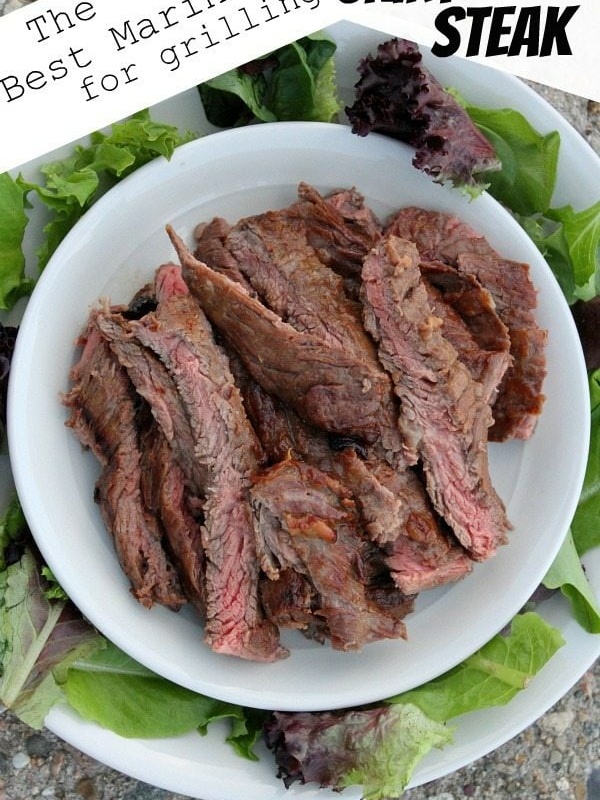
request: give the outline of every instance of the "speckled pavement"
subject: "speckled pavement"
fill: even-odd
[[[462,800],[469,797],[478,800],[600,800],[600,663],[597,663],[555,706],[517,737],[487,756],[445,778],[406,792],[405,800]],[[51,798],[57,800],[187,800],[183,796],[161,790],[123,775],[86,756],[45,730],[36,732],[21,723],[8,711],[0,708],[0,800],[31,800],[35,798]],[[600,154],[600,104],[536,84],[530,84],[574,126]],[[23,5],[27,0],[0,0],[0,15]],[[243,800],[261,800],[245,792]]]

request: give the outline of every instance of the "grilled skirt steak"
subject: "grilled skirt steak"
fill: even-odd
[[[510,523],[489,478],[487,440],[530,436],[542,406],[546,335],[534,321],[536,299],[526,266],[502,259],[480,235],[449,215],[412,208],[396,212],[383,227],[358,191],[341,189],[324,196],[303,182],[292,205],[230,222],[218,217],[196,226],[194,256],[170,226],[166,228],[181,264],[163,264],[127,306],[101,305],[90,313],[79,360],[71,372],[72,387],[63,400],[70,410],[69,425],[102,465],[94,494],[136,598],[148,607],[157,602],[175,609],[189,601],[203,618],[206,643],[216,652],[267,663],[289,655],[279,640],[279,628],[290,628],[339,650],[359,650],[370,642],[406,636],[405,620],[418,592],[461,579],[505,542]]]
[[[307,577],[314,590],[312,615],[318,620],[323,620],[333,648],[343,650],[360,650],[366,643],[385,638],[405,637],[405,627],[396,615],[385,611],[368,597],[364,577],[369,568],[365,563],[368,547],[359,535],[359,518],[351,495],[339,481],[304,462],[289,459],[271,468],[255,480],[250,493],[258,534],[263,540],[262,554],[267,573],[276,581],[282,570],[290,569]],[[306,615],[308,603],[305,598],[301,611]],[[297,616],[293,619],[295,628],[300,625],[301,619]]]
[[[260,446],[247,419],[224,352],[214,341],[209,323],[182,280],[179,266],[165,265],[156,272],[158,308],[140,320],[122,321],[121,338],[134,341],[158,358],[172,381],[190,424],[194,444],[193,456],[203,467],[204,483],[196,488],[202,500],[203,524],[201,530],[205,561],[205,639],[214,651],[253,660],[270,661],[286,656],[288,652],[280,646],[276,627],[264,618],[258,596],[258,565],[247,493],[251,477],[259,465]]]
[[[93,316],[82,340],[83,348],[80,358],[71,371],[72,387],[63,400],[71,412],[67,425],[72,428],[84,446],[89,447],[100,461],[102,472],[96,483],[95,496],[107,529],[111,532],[119,561],[132,586],[132,593],[144,605],[150,608],[155,602],[177,610],[185,603],[178,576],[163,546],[163,532],[157,520],[143,503],[141,489],[141,455],[139,435],[139,403],[127,374],[113,355],[94,324]]]
[[[161,521],[173,560],[178,572],[186,598],[196,609],[202,617],[206,619],[206,594],[205,589],[206,567],[201,532],[202,514],[197,511],[202,505],[200,500],[191,496],[186,485],[184,473],[174,456],[171,448],[158,424],[152,420],[141,435],[142,455],[141,466],[142,472],[141,489],[145,505],[155,518]]]
[[[528,265],[503,258],[496,253],[485,238],[455,217],[447,214],[410,207],[397,212],[386,224],[386,232],[415,242],[423,260],[441,261],[454,267],[461,273],[476,278],[492,297],[499,317],[509,331],[511,363],[506,371],[494,404],[494,424],[489,433],[490,441],[503,441],[511,438],[526,439],[531,436],[543,405],[544,397],[542,391],[546,370],[544,351],[548,334],[538,326],[535,316],[537,301],[536,293],[530,278]]]
[[[387,417],[382,419],[381,410],[388,395],[389,386],[387,378],[351,353],[326,345],[319,336],[299,332],[249,294],[238,284],[199,261],[192,255],[172,228],[168,227],[169,234],[181,261],[184,278],[210,320],[241,359],[249,373],[266,391],[279,397],[313,425],[334,433],[358,436],[371,443],[389,435],[395,442],[398,438]]]
[[[472,557],[478,560],[488,558],[505,539],[509,526],[503,505],[492,486],[487,462],[487,431],[493,419],[482,388],[458,360],[456,351],[440,334],[440,319],[432,315],[419,269],[419,256],[416,246],[410,242],[391,236],[369,254],[363,263],[362,288],[365,311],[365,324],[379,344],[380,357],[391,375],[401,403],[401,423],[408,451],[414,461],[422,461],[428,491],[434,505]]]

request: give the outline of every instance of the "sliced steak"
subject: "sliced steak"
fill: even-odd
[[[314,616],[325,621],[332,648],[342,650],[360,650],[366,643],[385,638],[405,637],[405,627],[396,615],[387,613],[368,597],[363,576],[367,570],[365,544],[358,533],[359,519],[352,497],[339,481],[303,462],[289,459],[265,471],[254,483],[250,493],[259,533],[264,539],[264,551],[268,556],[270,573],[275,579],[281,570],[291,569],[308,577],[316,593]],[[301,607],[306,614],[306,601]]]
[[[402,472],[366,449],[358,448],[348,439],[333,438],[322,431],[309,426],[291,409],[269,395],[238,366],[234,373],[250,418],[271,464],[292,457],[301,459],[338,479],[350,490],[360,512],[362,527],[371,540],[382,548],[381,553],[395,586],[407,595],[462,577],[471,570],[472,564],[465,552],[455,541],[449,538],[440,519],[433,510],[418,476],[408,466]],[[378,598],[387,602],[397,602],[398,591],[388,590],[383,586],[374,590]],[[437,569],[434,563],[435,551],[444,565],[452,560],[455,565]],[[403,569],[402,558],[409,558],[410,562]]]
[[[460,580],[472,571],[473,563],[465,551],[449,533],[444,535],[439,529],[432,536],[429,527],[425,528],[423,536],[415,537],[415,527],[412,528],[413,537],[408,536],[400,537],[385,548],[386,554],[385,561],[394,582],[407,596]]]
[[[189,416],[175,385],[165,366],[152,351],[142,345],[131,333],[130,322],[118,311],[107,309],[95,314],[95,321],[135,387],[137,393],[146,400],[185,475],[191,491],[197,496],[201,496],[207,480],[207,472],[205,464],[197,457],[196,442]]]
[[[388,418],[382,418],[381,410],[388,398],[389,384],[387,378],[350,352],[328,346],[320,337],[298,331],[246,292],[241,286],[194,258],[170,226],[168,231],[182,263],[184,277],[212,324],[218,329],[232,349],[236,351],[249,373],[266,391],[279,397],[314,425],[335,433],[359,436],[371,442],[389,437],[397,442],[397,435]]]
[[[439,319],[432,316],[419,268],[419,254],[414,244],[392,236],[371,251],[365,260],[362,275],[366,326],[378,342],[380,358],[390,373],[401,402],[401,424],[408,450],[415,462],[421,460],[429,494],[435,507],[473,558],[480,560],[492,555],[498,545],[505,542],[509,525],[502,502],[493,488],[489,476],[487,454],[487,430],[491,423],[491,414],[480,384],[473,380],[467,369],[458,361],[456,351],[441,335]]]
[[[184,474],[159,426],[155,422],[147,425],[141,436],[142,455],[141,466],[141,484],[142,494],[146,507],[155,518],[161,521],[184,592],[188,600],[202,616],[206,616],[205,576],[206,568],[201,532],[201,515],[192,512],[202,503],[197,499],[190,497]]]
[[[280,628],[301,630],[309,638],[314,638],[322,642],[326,640],[327,632],[325,622],[314,615],[318,607],[315,603],[317,597],[315,589],[308,577],[290,568],[286,568],[280,571],[276,580],[262,578],[260,582],[260,594],[265,612],[275,625]]]
[[[475,276],[462,273],[440,261],[421,261],[420,268],[429,292],[429,298],[435,313],[444,319],[444,334],[456,348],[460,358],[476,379],[484,385],[485,394],[491,405],[495,402],[501,381],[514,359],[510,352],[511,343],[508,328],[501,320],[490,292],[482,286]]]
[[[194,253],[195,257],[226,275],[232,280],[243,285],[250,294],[254,294],[250,284],[241,270],[238,261],[229,251],[226,245],[226,240],[232,226],[222,217],[215,217],[210,222],[197,225],[194,231],[196,246]]]
[[[313,187],[305,183],[299,183],[299,200],[294,207],[304,220],[308,242],[315,250],[320,260],[349,282],[346,286],[350,286],[352,295],[359,284],[363,258],[381,237],[382,226],[372,211],[364,202],[363,196],[354,189],[342,190],[323,196]]]
[[[228,233],[223,243],[237,262],[240,270],[260,299],[267,307],[298,330],[322,337],[324,342],[336,348],[350,348],[375,368],[379,369],[373,344],[365,332],[360,320],[360,307],[346,295],[341,277],[321,262],[307,239],[305,221],[293,206],[279,211],[270,211],[240,220]]]
[[[258,596],[258,562],[247,494],[251,476],[258,466],[259,445],[244,412],[239,393],[234,384],[226,355],[214,341],[210,325],[182,279],[180,267],[166,265],[157,271],[156,284],[158,303],[157,310],[138,321],[123,322],[120,339],[132,340],[158,357],[175,387],[190,423],[194,445],[192,455],[201,464],[205,482],[198,489],[203,501],[202,543],[205,556],[205,641],[217,652],[254,660],[272,661],[288,654],[279,644],[277,630],[263,615]]]
[[[494,422],[489,435],[492,441],[504,441],[510,438],[525,440],[532,436],[544,402],[543,385],[546,374],[546,357],[547,331],[540,328],[537,324],[533,310],[537,304],[536,292],[528,277],[528,265],[504,259],[494,254],[482,255],[466,253],[458,256],[458,270],[476,276],[492,293],[500,316],[505,320],[510,332],[512,364],[503,376],[493,410]]]
[[[119,561],[132,586],[132,594],[145,606],[150,607],[156,602],[176,610],[185,603],[178,576],[163,546],[163,532],[155,518],[144,505],[141,494],[141,456],[138,428],[139,402],[127,374],[113,355],[96,327],[93,313],[82,341],[83,350],[70,375],[73,385],[63,400],[72,413],[67,422],[84,445],[92,450],[102,465],[102,472],[96,483],[95,496],[107,529],[112,536]]]
[[[442,261],[455,267],[460,273],[474,277],[488,290],[494,302],[498,315],[509,331],[512,362],[505,373],[494,406],[494,424],[489,433],[490,440],[503,441],[510,438],[527,439],[532,434],[543,405],[543,384],[546,373],[545,352],[547,332],[538,325],[535,314],[537,295],[530,278],[529,265],[500,257],[480,234],[452,215],[411,207],[398,211],[387,223],[386,232],[415,242],[423,260]]]

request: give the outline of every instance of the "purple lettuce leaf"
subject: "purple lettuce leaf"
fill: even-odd
[[[422,56],[416,44],[405,39],[395,38],[379,45],[375,56],[367,55],[357,67],[360,77],[355,86],[356,98],[353,104],[345,109],[355,134],[362,136],[374,131],[396,138],[415,148],[413,166],[431,176],[438,183],[449,182],[456,186],[480,187],[479,173],[500,169],[501,165],[493,146],[476,127],[465,110],[422,63]]]

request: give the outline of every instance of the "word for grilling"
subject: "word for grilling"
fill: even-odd
[[[466,56],[514,56],[539,57],[573,55],[567,33],[567,26],[581,6],[540,6],[494,5],[466,7],[457,5],[445,8],[434,19],[435,30],[443,36],[442,40],[435,42],[431,51],[438,56],[445,57],[459,53]],[[339,0],[345,4],[412,4],[420,0]],[[442,4],[448,4],[454,0],[437,0]],[[421,0],[427,4],[433,0]]]
[[[89,47],[71,45],[54,54],[51,59],[19,74],[7,74],[0,78],[0,101],[11,103],[75,78],[82,98],[87,102],[96,100],[106,93],[112,93],[143,78],[150,64],[156,64],[164,71],[175,72],[195,58],[200,58],[213,50],[293,13],[317,10],[321,0],[247,0],[242,6],[239,0],[182,0],[141,19],[122,19],[97,31],[97,11],[89,0],[83,0],[68,11],[56,11],[49,8],[26,19],[24,24],[36,48],[59,42],[61,35],[89,27],[88,23],[96,22],[92,37],[86,36]],[[96,70],[93,48],[98,48],[98,36],[104,36],[103,45],[109,48],[110,71]],[[124,51],[142,55],[138,61],[126,59],[119,63],[114,63]],[[32,7],[37,10],[41,3]]]

